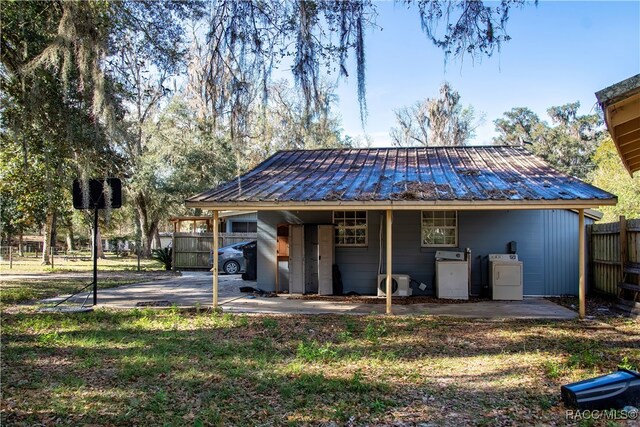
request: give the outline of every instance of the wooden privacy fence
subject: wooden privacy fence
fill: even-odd
[[[173,268],[177,270],[184,269],[191,269],[210,268],[209,262],[210,254],[213,244],[213,233],[182,233],[178,232],[173,234]],[[228,245],[257,239],[257,233],[219,233],[219,242],[220,247]]]
[[[615,223],[595,224],[588,226],[587,231],[590,243],[589,247],[591,268],[591,281],[592,287],[595,291],[625,298],[635,303],[638,292],[633,292],[634,288],[640,287],[640,219],[625,220],[622,216],[620,221]],[[631,290],[631,296],[624,291]]]

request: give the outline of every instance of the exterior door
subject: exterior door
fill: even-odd
[[[332,267],[334,263],[334,225],[318,225],[318,295],[332,295],[333,293]]]
[[[304,253],[305,257],[304,262],[304,275],[305,279],[304,292],[306,294],[318,294],[318,256],[318,226],[314,224],[304,224],[305,234]]]
[[[305,257],[304,248],[304,226],[291,224],[289,231],[289,291],[293,294],[300,294],[304,293],[304,271],[305,273],[304,262]]]

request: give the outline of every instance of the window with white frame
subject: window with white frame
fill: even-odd
[[[457,211],[422,211],[421,216],[421,247],[457,247],[458,244],[457,239],[458,232]]]
[[[335,226],[335,242],[336,246],[349,247],[367,246],[367,211],[333,211],[333,222]]]

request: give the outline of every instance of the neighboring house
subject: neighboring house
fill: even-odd
[[[23,252],[28,252],[41,253],[43,248],[44,240],[44,236],[40,235],[22,235],[22,248]],[[9,242],[9,246],[14,246],[17,250],[20,245],[20,236],[11,236],[11,242]]]
[[[257,215],[255,211],[251,212],[241,211],[225,211],[220,213],[221,224],[218,230],[222,233],[256,233],[257,229]],[[174,232],[191,233],[210,233],[212,230],[212,218],[209,216],[186,216],[182,217],[173,217],[169,219],[172,224]]]
[[[230,211],[228,212],[221,212],[220,216],[224,222],[224,229],[226,233],[257,233],[257,212]]]
[[[172,232],[159,232],[160,240],[160,247],[163,248],[167,248],[172,246],[173,234]]]
[[[640,73],[630,78],[597,92],[596,96],[605,116],[605,121],[623,163],[625,167],[631,175],[635,172],[640,170]]]
[[[213,210],[257,210],[258,243],[257,286],[265,290],[282,288],[281,277],[288,266],[291,292],[331,293],[331,263],[339,267],[345,292],[353,291],[363,294],[377,294],[378,273],[407,274],[418,282],[433,284],[436,250],[471,250],[471,293],[480,294],[487,283],[487,254],[516,251],[523,264],[524,295],[547,295],[578,294],[580,284],[584,293],[584,272],[580,281],[580,261],[584,267],[584,250],[579,250],[584,238],[584,210],[617,203],[615,196],[553,169],[521,147],[461,147],[339,149],[280,151],[241,177],[187,200],[187,206]],[[390,311],[391,298],[386,299]]]

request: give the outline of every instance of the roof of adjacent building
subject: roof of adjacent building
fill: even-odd
[[[640,171],[640,74],[639,74],[599,91],[595,94],[604,112],[605,121],[624,166],[633,177],[633,172]]]
[[[554,169],[521,147],[501,146],[466,146],[459,147],[382,148],[298,150],[278,152],[244,175],[210,190],[187,199],[187,206],[217,209],[230,208],[290,208],[357,205],[365,208],[376,206],[423,206],[436,205],[475,206],[518,205],[535,206],[555,204],[565,207],[591,207],[616,203],[616,196]]]

